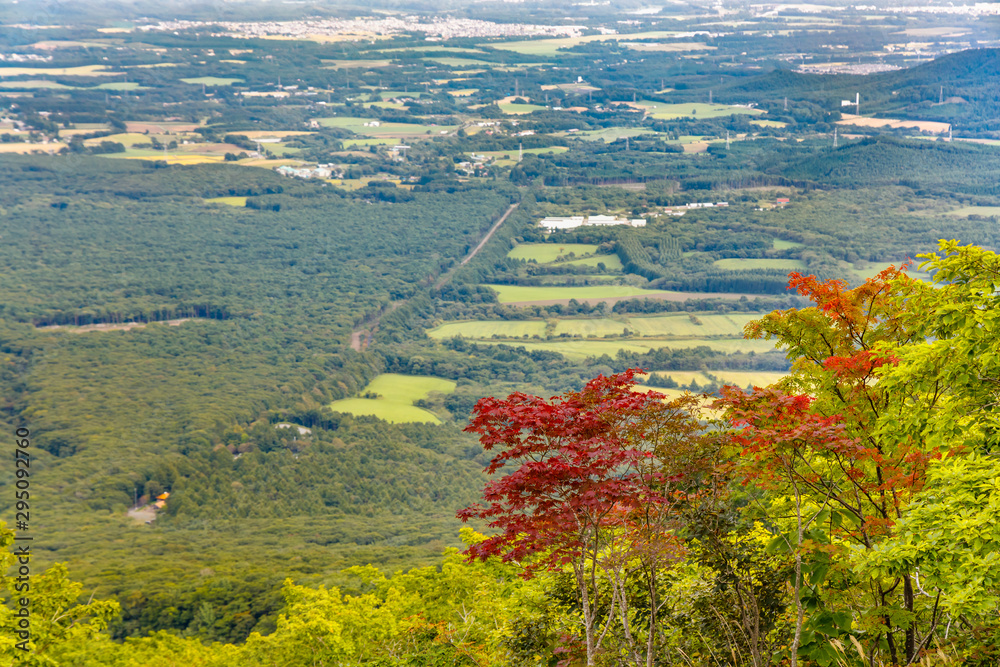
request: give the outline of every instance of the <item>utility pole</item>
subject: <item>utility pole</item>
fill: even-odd
[[[629,151],[629,137],[626,136],[625,138],[626,138],[625,150],[628,151]]]
[[[836,148],[838,147],[838,136],[837,132],[838,128],[835,127],[833,142],[833,147]]]
[[[521,162],[523,158],[523,144],[519,142],[519,153],[518,162]]]
[[[784,110],[787,111],[788,109],[788,102],[787,97],[788,96],[784,97]]]
[[[943,86],[944,85],[940,86],[939,97],[939,104],[943,104]]]
[[[710,88],[709,93],[709,98],[708,100],[709,104],[712,104],[712,99],[713,99],[712,95],[712,91]]]
[[[727,129],[726,146],[727,151],[729,150],[730,146],[730,133]]]

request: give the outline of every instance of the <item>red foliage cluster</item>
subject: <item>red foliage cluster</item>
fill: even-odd
[[[478,434],[485,449],[496,452],[486,471],[492,474],[511,467],[510,473],[489,483],[484,491],[485,504],[462,509],[457,515],[465,521],[475,518],[487,520],[497,534],[467,550],[470,557],[483,559],[497,554],[505,561],[524,561],[531,555],[542,555],[528,566],[528,572],[541,566],[555,567],[572,561],[589,545],[598,531],[610,525],[621,525],[621,518],[635,503],[664,502],[668,499],[653,488],[669,482],[668,476],[649,469],[648,462],[652,454],[641,446],[644,439],[643,416],[660,404],[663,394],[633,392],[635,369],[590,381],[583,390],[547,400],[517,392],[504,399],[486,398],[479,400],[467,431]]]

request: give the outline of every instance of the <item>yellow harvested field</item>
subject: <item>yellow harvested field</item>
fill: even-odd
[[[26,154],[35,152],[54,153],[66,147],[66,144],[59,142],[45,144],[31,143],[0,143],[0,153],[19,153]]]
[[[98,65],[88,65],[83,66],[64,68],[44,68],[34,67],[4,66],[0,67],[0,77],[19,76],[105,76],[119,74],[118,72],[108,71],[108,66]]]
[[[842,114],[842,120],[836,122],[839,125],[849,125],[863,127],[913,128],[922,131],[941,134],[949,131],[950,124],[941,122],[874,118],[870,118],[847,114]]]
[[[224,162],[224,157],[220,156],[196,155],[168,155],[166,158],[140,155],[136,156],[130,156],[126,155],[125,159],[141,159],[157,161],[165,161],[169,164],[188,165],[206,163],[219,163]]]
[[[247,196],[224,196],[222,197],[209,198],[204,199],[204,203],[221,204],[237,207],[245,207],[247,199]]]
[[[136,144],[147,144],[151,143],[151,137],[147,135],[135,132],[128,132],[109,135],[107,136],[89,139],[84,140],[84,145],[90,146],[97,145],[105,141],[121,143],[128,148]]]

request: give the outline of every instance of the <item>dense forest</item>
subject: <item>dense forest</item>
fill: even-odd
[[[0,1],[0,424],[10,436],[30,431],[32,650],[17,647],[16,513],[26,508],[19,467],[0,465],[0,655],[28,665],[520,665],[851,666],[996,664],[995,498],[996,298],[1000,173],[995,16],[974,14],[743,6],[651,8],[637,1],[488,3],[377,0],[363,8],[265,3],[165,6],[71,2],[35,8]],[[538,223],[551,215],[643,219],[643,225],[589,225],[548,233]]]
[[[758,322],[749,335],[778,337],[787,343],[794,369],[780,384],[747,392],[727,386],[708,412],[701,398],[688,394],[664,403],[662,394],[634,394],[634,370],[590,380],[584,388],[546,399],[520,392],[479,401],[466,430],[478,435],[488,460],[485,503],[467,506],[458,516],[488,521],[492,536],[463,528],[466,560],[452,549],[434,566],[387,576],[372,566],[345,568],[336,587],[311,588],[284,582],[284,605],[273,626],[255,629],[244,644],[204,643],[163,632],[114,644],[105,630],[128,605],[106,600],[74,601],[80,588],[56,565],[39,580],[36,604],[52,613],[36,626],[36,658],[57,664],[136,665],[152,661],[210,665],[333,663],[376,664],[645,664],[994,665],[998,590],[992,566],[996,545],[996,391],[998,255],[977,248],[942,241],[940,254],[927,257],[944,283],[930,286],[891,269],[855,289],[802,276],[794,285],[815,306],[771,313]],[[210,590],[202,588],[192,617],[203,635],[227,641]],[[13,636],[17,618],[5,606],[0,621]],[[252,623],[246,598],[233,617]]]

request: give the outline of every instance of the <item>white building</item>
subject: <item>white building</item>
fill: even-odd
[[[547,217],[539,222],[539,226],[548,231],[577,228],[583,226],[610,226],[625,225],[635,227],[643,227],[647,224],[645,219],[627,219],[604,215],[595,215],[588,218],[582,216],[562,217]]]
[[[547,217],[539,222],[539,226],[548,231],[564,229],[573,229],[584,225],[585,219],[583,216],[574,216],[570,217]]]

